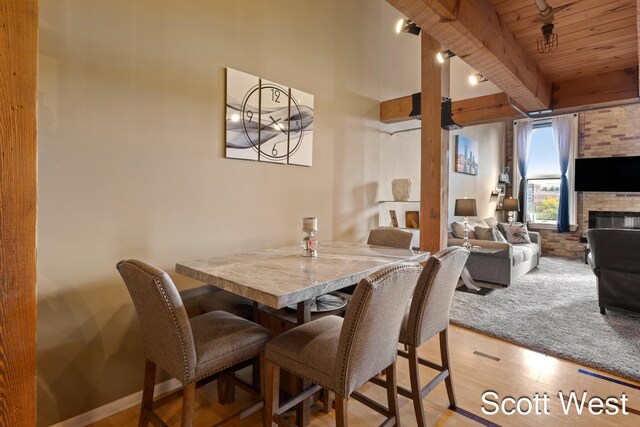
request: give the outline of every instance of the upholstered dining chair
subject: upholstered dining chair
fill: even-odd
[[[282,422],[281,414],[324,388],[336,394],[336,422],[338,427],[347,426],[347,401],[350,396],[385,415],[391,425],[400,425],[395,377],[396,349],[405,307],[412,293],[421,268],[418,263],[403,263],[382,270],[364,279],[359,283],[344,318],[336,316],[327,316],[296,327],[278,336],[267,344],[265,355],[267,364],[266,425],[271,427],[274,422]],[[354,391],[382,370],[386,370],[388,382],[387,391],[388,409]],[[279,381],[281,368],[314,384],[280,407],[279,401]]]
[[[407,249],[411,249],[412,247],[413,234],[408,232],[393,228],[379,228],[370,230],[367,242],[368,245],[382,246]]]
[[[133,301],[141,328],[146,361],[143,394],[138,426],[146,426],[149,421],[154,425],[166,425],[153,410],[181,395],[183,402],[181,421],[183,427],[192,425],[196,387],[212,379],[219,373],[229,368],[258,357],[264,357],[264,346],[270,338],[270,332],[262,327],[232,314],[220,311],[215,311],[189,319],[179,294],[172,280],[166,272],[138,260],[125,260],[117,263],[117,268],[125,283]],[[183,384],[183,388],[154,402],[153,397],[157,365]],[[263,404],[262,399],[250,408],[226,418],[216,425],[225,424],[260,409]],[[265,388],[263,383],[260,392],[262,397]]]
[[[398,387],[398,393],[413,400],[418,427],[426,426],[425,416],[421,400],[444,379],[450,406],[455,409],[456,403],[452,380],[448,343],[448,336],[449,314],[452,298],[463,268],[469,255],[469,251],[459,246],[444,249],[429,258],[419,278],[411,301],[405,313],[399,341],[408,351],[398,350],[398,355],[408,358],[411,390]],[[421,345],[435,335],[439,335],[441,359],[441,365],[423,359],[418,356],[418,350]],[[423,365],[438,371],[440,373],[424,387],[420,387],[419,365]],[[372,382],[382,386],[388,386],[387,382],[379,378],[373,378]]]

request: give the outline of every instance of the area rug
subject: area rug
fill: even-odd
[[[507,288],[498,289],[485,296],[475,295],[471,293],[455,292],[451,310],[451,323],[499,338],[545,354],[569,360],[640,382],[640,317],[607,310],[607,315],[600,315],[597,299],[596,279],[589,267],[579,260],[551,257],[543,257],[539,266]]]

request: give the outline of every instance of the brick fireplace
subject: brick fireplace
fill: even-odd
[[[589,229],[600,228],[635,229],[640,229],[640,212],[629,212],[607,211],[588,211],[588,225]]]

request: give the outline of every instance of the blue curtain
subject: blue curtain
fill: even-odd
[[[569,215],[569,184],[567,174],[569,163],[571,156],[571,149],[573,137],[572,133],[574,116],[560,116],[552,118],[553,137],[558,147],[559,157],[559,163],[561,175],[560,182],[560,191],[558,211],[557,231],[560,233],[570,232]]]
[[[518,167],[521,179],[519,187],[518,196],[520,208],[520,213],[517,215],[520,221],[524,222],[526,195],[526,175],[528,164],[529,149],[530,145],[533,127],[533,120],[521,120],[516,123],[516,142]]]

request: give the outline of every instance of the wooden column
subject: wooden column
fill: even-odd
[[[420,249],[434,253],[447,246],[447,241],[448,172],[449,168],[449,149],[448,132],[441,130],[441,103],[443,70],[434,58],[441,46],[423,30],[421,36],[422,43],[421,56],[421,89],[422,97],[421,112],[421,162]],[[445,82],[448,89],[448,73],[445,69]]]
[[[37,86],[36,82],[38,49],[38,0],[3,0],[0,5],[0,357],[0,425],[13,426],[36,426],[36,369],[35,358],[36,304],[36,259],[35,255],[36,239],[36,140],[37,118],[36,106]]]

